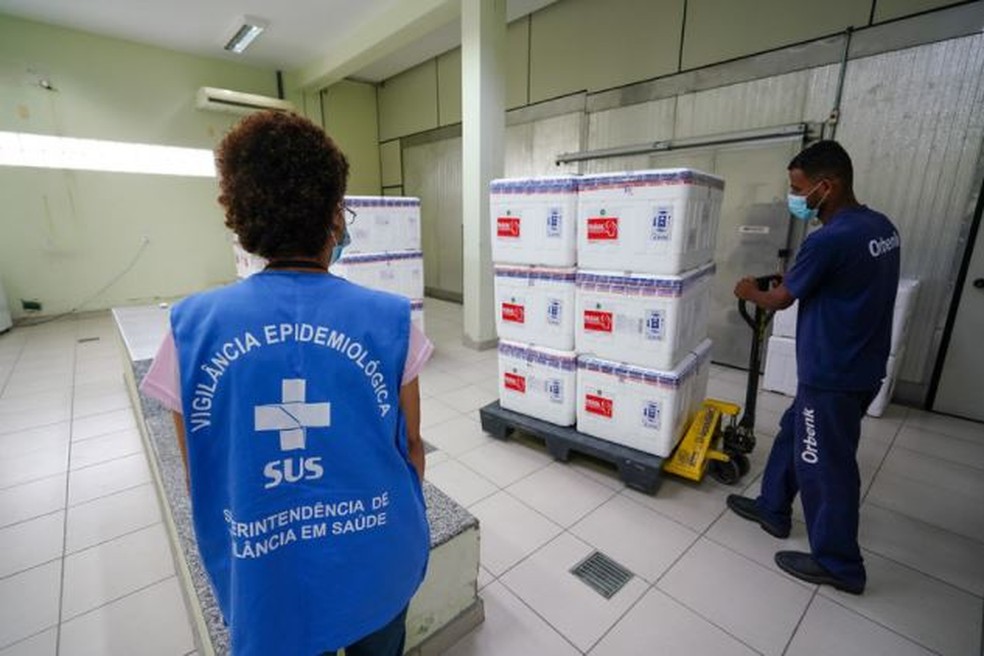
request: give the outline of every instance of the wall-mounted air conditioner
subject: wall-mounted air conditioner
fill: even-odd
[[[247,114],[255,111],[270,110],[285,112],[294,111],[294,104],[280,99],[265,96],[209,87],[203,87],[198,90],[196,97],[196,107],[203,110],[225,112],[239,114]]]

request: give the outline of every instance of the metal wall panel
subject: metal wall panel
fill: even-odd
[[[962,249],[961,240],[970,219],[967,212],[984,135],[984,37],[980,34],[856,60],[849,64],[845,81],[841,124],[836,135],[852,155],[856,173],[855,187],[861,201],[886,214],[896,223],[902,237],[902,274],[923,280],[909,334],[901,380],[927,384],[938,349]]]
[[[678,96],[674,137],[678,138],[709,135],[795,123],[805,120],[818,120],[826,118],[829,106],[818,116],[804,116],[804,112],[811,89],[811,74],[808,70],[776,76]]]
[[[893,218],[903,237],[903,275],[922,278],[924,285],[916,308],[901,380],[927,385],[942,330],[969,218],[968,210],[984,136],[984,35],[977,34],[850,61],[846,70],[837,139],[844,143],[855,162],[858,198]],[[590,113],[576,112],[507,127],[505,173],[509,176],[547,175],[579,170],[577,163],[558,167],[553,160],[561,153],[728,132],[826,119],[834,103],[841,66],[834,64]],[[428,245],[426,213],[451,211],[460,228],[460,139],[445,147],[404,153],[407,193],[421,195],[425,202],[440,206],[425,210],[425,253]],[[699,161],[700,152],[668,153],[593,160],[580,163],[581,173],[636,169]],[[427,192],[418,191],[412,176],[431,176]],[[748,193],[731,184],[731,193]],[[714,168],[715,154],[706,168]]]
[[[589,117],[588,150],[638,144],[671,138],[673,134],[676,106],[676,97],[662,100],[641,103],[590,113]]]
[[[458,137],[407,147],[403,152],[404,186],[405,194],[421,198],[421,222],[425,285],[430,290],[436,290],[452,296],[462,294],[462,199],[461,182],[462,160],[462,139]]]

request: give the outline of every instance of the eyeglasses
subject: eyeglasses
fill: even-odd
[[[354,224],[357,214],[353,209],[348,206],[343,204],[342,208],[344,213],[346,224],[350,226]]]

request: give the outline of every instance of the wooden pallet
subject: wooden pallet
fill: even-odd
[[[506,440],[513,431],[518,430],[544,440],[550,454],[558,460],[567,462],[572,451],[590,456],[614,464],[623,482],[630,487],[648,494],[654,494],[661,483],[663,458],[604,440],[579,432],[572,427],[562,427],[531,417],[502,408],[499,402],[495,401],[480,409],[481,424],[484,431],[501,440]]]

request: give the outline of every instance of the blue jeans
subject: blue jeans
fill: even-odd
[[[832,574],[845,582],[865,584],[866,575],[857,539],[860,496],[860,479],[856,456],[862,419],[877,390],[863,392],[823,390],[800,384],[793,404],[784,414],[763,475],[761,494],[757,500],[757,507],[766,520],[779,527],[790,527],[792,503],[798,492],[801,496],[812,553],[815,560]]]
[[[408,608],[404,608],[398,615],[385,626],[361,639],[345,648],[345,656],[403,656],[406,632],[405,622]],[[337,652],[325,652],[320,656],[336,656]]]

